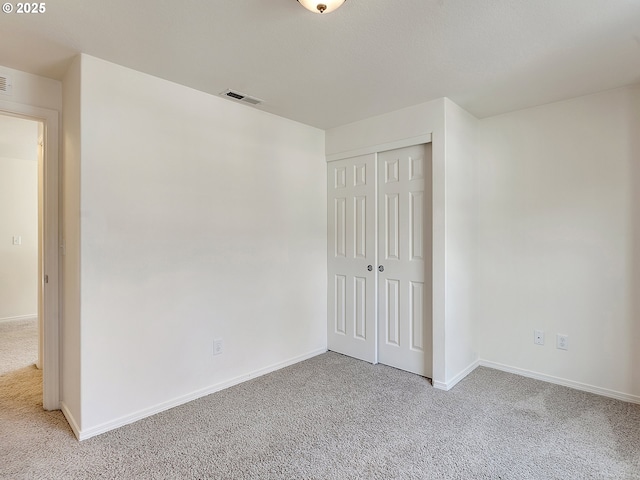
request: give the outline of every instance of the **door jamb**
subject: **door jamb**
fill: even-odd
[[[60,289],[59,262],[59,111],[0,100],[0,113],[16,117],[20,117],[40,122],[44,125],[43,171],[42,185],[43,191],[42,213],[43,217],[42,240],[42,270],[39,280],[42,293],[42,312],[38,312],[43,319],[42,323],[43,349],[41,361],[43,370],[43,406],[45,410],[55,410],[60,408],[60,324],[59,293]]]

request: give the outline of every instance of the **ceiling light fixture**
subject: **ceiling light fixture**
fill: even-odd
[[[325,13],[329,13],[339,8],[346,0],[321,0],[320,2],[316,0],[296,0],[307,9],[315,13],[323,14]]]

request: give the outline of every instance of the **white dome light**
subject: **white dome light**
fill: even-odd
[[[346,0],[296,0],[307,9],[315,13],[325,14],[333,11],[340,7]]]

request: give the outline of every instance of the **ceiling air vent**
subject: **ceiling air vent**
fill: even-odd
[[[257,98],[235,91],[229,90],[225,90],[219,95],[233,99],[237,101],[250,104],[255,106],[261,104],[263,101]]]
[[[11,95],[12,93],[12,83],[10,78],[6,76],[2,75],[0,75],[0,94],[7,95]]]

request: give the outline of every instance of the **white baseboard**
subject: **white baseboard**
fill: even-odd
[[[70,419],[65,412],[65,405],[61,406],[78,440],[84,440],[137,421],[208,395],[289,366],[327,352],[326,348],[313,351],[303,355],[295,357],[249,373],[190,393],[119,418],[85,430],[80,430]]]
[[[16,321],[37,320],[38,317],[37,314],[32,314],[28,315],[16,316],[0,318],[0,323],[11,322]]]
[[[541,373],[502,364],[485,360],[480,360],[478,365],[530,378],[587,392],[615,399],[637,404],[640,404],[640,396],[633,395],[608,389],[557,377]]]
[[[446,382],[433,381],[434,388],[442,390],[447,391],[454,387],[458,383],[468,375],[480,365],[480,361],[476,360],[460,372],[454,377]]]
[[[63,414],[71,428],[76,438],[80,439],[80,430],[75,419],[64,402],[60,402],[60,407]]]

